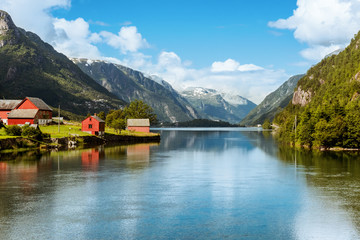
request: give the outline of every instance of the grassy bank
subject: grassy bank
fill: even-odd
[[[42,133],[50,135],[50,137],[54,139],[69,138],[79,138],[80,143],[82,138],[92,136],[91,134],[87,133],[81,131],[81,123],[77,122],[65,122],[65,124],[61,124],[60,126],[56,125],[39,126]],[[146,133],[123,130],[121,131],[117,131],[111,128],[106,128],[105,134],[108,136],[141,137],[155,137],[160,135],[156,133]],[[0,140],[12,139],[22,137],[20,136],[11,136],[7,135],[3,127],[0,131]],[[38,142],[38,145],[49,145],[49,143]],[[25,140],[28,138],[24,137],[23,139]],[[30,139],[28,140],[35,141]],[[19,146],[15,147],[18,148]]]

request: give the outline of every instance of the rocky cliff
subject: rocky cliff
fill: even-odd
[[[265,119],[272,121],[277,113],[281,111],[285,107],[286,107],[292,98],[294,93],[294,89],[301,78],[306,75],[297,75],[290,78],[276,90],[265,97],[265,99],[245,117],[240,123],[241,125],[254,126],[258,124],[262,124]]]
[[[160,121],[171,122],[187,121],[198,118],[199,115],[189,102],[176,91],[172,88],[170,84],[162,80],[155,81],[149,77],[146,77],[143,73],[121,65],[100,61],[96,61],[85,59],[72,59],[82,70],[111,92],[123,100],[129,102],[136,99],[142,100],[153,108]]]

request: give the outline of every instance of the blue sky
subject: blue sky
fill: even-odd
[[[360,30],[359,1],[355,0],[297,0],[289,1],[277,0],[269,1],[263,0],[253,1],[231,0],[172,0],[145,1],[141,0],[124,1],[110,0],[106,1],[84,0],[1,0],[0,8],[10,13],[16,25],[36,33],[44,40],[53,45],[55,49],[70,57],[82,57],[105,60],[128,66],[150,75],[155,75],[168,81],[178,90],[191,86],[200,86],[237,93],[258,103],[269,93],[277,88],[292,75],[303,73],[312,65],[316,63],[329,53],[345,46],[350,42],[351,37]]]

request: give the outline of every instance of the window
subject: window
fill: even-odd
[[[89,120],[90,121],[93,119],[90,117]]]
[[[89,124],[88,127],[90,129],[92,129],[92,124]]]

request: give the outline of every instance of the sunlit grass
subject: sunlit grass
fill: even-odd
[[[77,136],[91,136],[91,134],[84,132],[81,131],[81,123],[77,122],[66,122],[66,124],[61,124],[60,127],[60,132],[59,130],[59,126],[57,125],[43,125],[39,126],[40,129],[43,133],[50,134],[51,138],[59,138]],[[110,134],[124,136],[150,137],[156,136],[160,135],[157,133],[147,133],[130,131],[126,130],[122,130],[119,132],[112,128],[106,127],[106,131],[105,132],[106,134]],[[0,139],[12,138],[16,138],[16,136],[10,136],[6,135],[5,129],[3,128],[1,129],[0,130]]]
[[[39,126],[41,131],[44,133],[50,134],[52,138],[60,138],[74,136],[90,136],[90,134],[85,132],[82,132],[81,129],[81,124],[79,123],[73,123],[70,125],[68,124],[64,125],[60,125],[60,132],[59,130],[59,126],[57,125],[51,125],[43,126]]]
[[[124,136],[131,136],[146,137],[150,137],[157,136],[160,134],[156,133],[151,133],[138,132],[125,130],[121,130],[121,132],[117,132],[115,129],[107,127],[105,133],[110,134],[112,134]]]
[[[15,138],[19,136],[8,136],[5,131],[5,128],[1,128],[0,131],[0,139]]]

